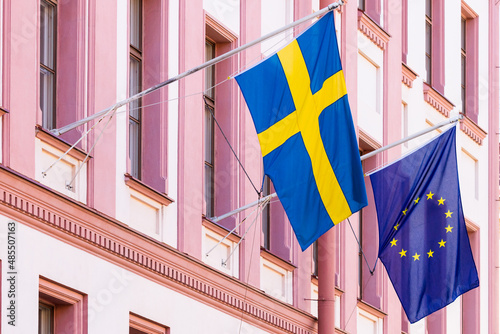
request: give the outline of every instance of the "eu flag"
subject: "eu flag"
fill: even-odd
[[[442,308],[454,301],[457,297],[479,285],[478,275],[472,254],[462,209],[457,166],[455,141],[456,131],[453,127],[416,151],[370,176],[374,194],[378,219],[379,233],[379,257],[384,264],[409,320],[413,323]]]
[[[253,119],[257,132],[263,156],[264,171],[271,179],[296,235],[300,246],[304,250],[331,227],[367,205],[366,194],[356,137],[346,92],[346,88],[339,55],[332,11],[329,12],[281,50],[236,77]]]

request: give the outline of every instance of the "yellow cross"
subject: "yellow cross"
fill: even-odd
[[[313,95],[310,86],[310,77],[300,48],[296,39],[277,53],[284,70],[295,106],[296,110],[258,135],[263,157],[283,144],[291,137],[300,132],[307,152],[311,160],[313,173],[320,196],[330,217],[335,224],[349,217],[352,213],[341,189],[324,147],[320,133],[319,117],[323,110],[345,95],[346,91],[344,76],[341,70],[325,80],[321,89]]]

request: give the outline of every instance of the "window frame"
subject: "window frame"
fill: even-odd
[[[50,130],[56,127],[57,122],[56,113],[56,100],[57,78],[57,60],[58,8],[58,4],[56,0],[40,0],[39,27],[39,63],[40,67],[39,90],[40,108],[42,115],[42,126]],[[42,8],[51,8],[52,17],[43,19],[42,16],[50,16],[50,12],[43,15]],[[45,29],[48,25],[42,23],[49,20],[50,29]],[[44,79],[50,77],[51,81],[48,85]],[[49,59],[44,60],[45,56]]]
[[[143,88],[143,50],[144,46],[143,31],[144,18],[143,15],[144,11],[143,0],[129,0],[129,6],[130,10],[129,15],[129,80],[129,97],[141,92]],[[128,143],[129,147],[128,153],[130,162],[129,171],[130,175],[140,180],[142,177],[142,97],[129,103],[128,118],[129,139]],[[138,13],[133,13],[133,2],[138,2]],[[138,45],[134,45],[133,37],[136,34],[138,38]],[[139,21],[133,25],[133,19],[138,19]],[[135,26],[138,30],[132,30]]]
[[[215,152],[214,119],[213,115],[215,115],[215,88],[213,88],[215,81],[215,74],[216,68],[214,64],[205,70],[204,97],[205,104],[204,119],[204,198],[205,204],[203,212],[206,217],[213,217],[215,208],[215,183],[214,179],[215,175]],[[216,43],[207,37],[205,40],[205,61],[208,61],[216,57]],[[212,47],[211,54],[208,54],[207,47]]]

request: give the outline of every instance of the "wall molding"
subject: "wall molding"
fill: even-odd
[[[414,71],[409,68],[406,64],[402,63],[402,83],[406,85],[407,87],[412,88],[413,84],[413,82],[418,76]]]
[[[453,104],[438,92],[426,83],[423,83],[423,90],[424,100],[428,103],[435,109],[446,117],[449,117],[449,115],[454,106]]]
[[[127,172],[124,176],[125,183],[128,187],[157,202],[163,205],[167,206],[175,201],[169,197],[165,194],[158,191],[149,186],[143,182],[135,178]]]
[[[382,50],[385,50],[388,42],[391,36],[368,16],[362,11],[358,9],[358,30],[360,31]]]
[[[52,192],[49,188],[6,167],[0,165],[0,206],[2,214],[22,224],[40,231],[77,248],[81,249],[163,286],[192,298],[249,323],[266,331],[274,332],[278,331],[301,334],[310,334],[317,333],[317,322],[312,315],[267,295],[255,287],[246,284],[214,269],[200,261],[169,246],[131,229],[123,223],[96,211],[63,195]]]
[[[460,129],[475,142],[479,145],[482,145],[483,140],[486,138],[487,133],[468,117],[466,116],[461,120],[460,121]]]

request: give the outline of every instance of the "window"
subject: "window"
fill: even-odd
[[[402,61],[405,65],[407,63],[408,45],[408,0],[403,0],[401,1],[402,21]]]
[[[444,73],[444,0],[425,0],[425,72],[424,80],[428,85],[441,94],[444,94],[444,83],[445,85]]]
[[[461,101],[462,111],[468,118],[477,123],[478,119],[478,85],[478,29],[478,16],[466,3],[462,2],[461,25]]]
[[[466,69],[467,58],[466,51],[466,20],[463,16],[461,19],[461,92],[462,106],[462,110],[465,114],[466,110],[466,76],[467,78]]]
[[[169,328],[160,324],[132,313],[130,313],[129,318],[129,334],[169,334]]]
[[[206,69],[205,74],[205,91],[204,95],[205,99],[204,138],[205,145],[204,162],[204,182],[205,216],[210,217],[214,216],[214,132],[214,122],[213,115],[215,112],[215,89],[213,87],[215,83],[215,64]],[[205,61],[212,60],[215,56],[215,44],[208,40],[205,42]]]
[[[270,250],[270,202],[264,208],[261,213],[262,217],[262,230],[263,236],[262,245],[265,249]],[[267,175],[264,177],[263,190],[263,197],[267,196],[271,194],[271,181]]]
[[[44,128],[52,129],[56,126],[55,107],[56,79],[56,44],[57,10],[56,3],[45,0],[41,0],[40,3],[40,87],[40,106],[42,113],[42,124]]]
[[[318,242],[317,240],[313,242],[312,247],[312,275],[317,277],[318,275]]]
[[[364,11],[366,6],[365,5],[365,0],[358,0],[358,8],[363,11]]]
[[[428,84],[432,84],[432,0],[425,0],[425,17],[426,21],[425,36],[425,59],[426,79],[425,79]]]
[[[54,282],[45,278],[39,277],[39,305],[38,334],[69,333],[80,334],[87,333],[87,312],[85,311],[87,302],[87,296],[77,291]]]
[[[54,307],[40,302],[39,305],[39,309],[38,330],[38,334],[53,334],[54,332]]]
[[[130,57],[129,80],[129,96],[132,96],[142,91],[142,47],[143,43],[142,38],[142,0],[130,0]],[[129,146],[130,174],[136,178],[141,179],[141,117],[142,98],[129,103]]]

